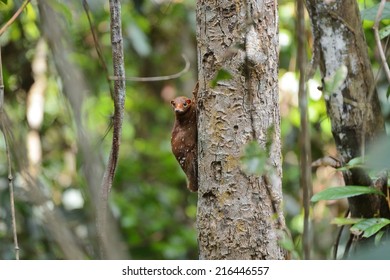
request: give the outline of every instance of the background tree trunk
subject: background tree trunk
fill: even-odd
[[[199,183],[197,224],[200,253],[200,259],[284,259],[284,253],[278,244],[280,229],[284,229],[284,218],[280,207],[282,198],[281,168],[280,121],[278,101],[278,29],[276,1],[260,1],[256,0],[238,1],[227,0],[215,1],[197,0],[197,27],[199,82],[198,104],[199,154]],[[273,169],[264,176],[247,175],[242,170],[240,160],[244,146],[251,141],[256,141],[265,150],[270,135],[272,142],[268,156],[268,164]],[[217,81],[216,86],[211,88],[211,83],[221,69],[230,73],[232,78]]]
[[[40,1],[39,6],[42,24],[43,33],[51,50],[58,73],[63,81],[65,97],[68,99],[74,115],[77,131],[79,152],[83,155],[83,169],[93,206],[100,206],[99,188],[103,171],[103,167],[97,153],[93,151],[94,144],[92,142],[93,134],[83,123],[82,108],[88,94],[89,89],[85,82],[87,80],[83,75],[81,69],[70,62],[69,57],[72,52],[71,46],[66,43],[72,41],[68,38],[68,34],[63,26],[62,22],[58,20],[59,14],[55,12],[48,1]],[[123,245],[119,245],[120,239],[117,230],[116,225],[107,221],[110,225],[111,234],[108,240],[105,248],[104,257],[110,259],[126,259],[127,257]],[[95,234],[89,239],[95,241]],[[67,38],[67,40],[59,40],[59,35],[62,38]],[[67,246],[66,241],[61,245]],[[94,227],[93,234],[96,233]],[[51,22],[56,24],[49,24]]]
[[[334,139],[343,164],[347,163],[352,159],[360,156],[364,156],[367,146],[379,137],[384,131],[384,122],[377,94],[375,90],[375,83],[372,72],[358,7],[355,0],[324,1],[320,0],[308,0],[306,3],[312,24],[315,41],[315,54],[318,58],[323,81],[332,76],[344,64],[348,71],[346,78],[340,87],[333,92],[324,92],[328,115],[331,122]],[[390,212],[384,197],[363,195],[349,199],[349,206],[352,217],[359,217],[370,218],[380,216],[389,218]],[[343,173],[346,185],[372,186],[377,184],[371,180],[367,173],[360,168],[354,168]],[[381,189],[386,191],[386,183],[380,185]],[[388,181],[385,176],[384,182]]]

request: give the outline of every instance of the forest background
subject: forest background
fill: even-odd
[[[65,240],[69,232],[77,237],[77,244],[88,258],[96,258],[98,252],[93,225],[95,221],[93,202],[85,174],[87,155],[80,152],[80,146],[77,141],[80,125],[72,103],[63,94],[64,85],[56,65],[56,58],[43,37],[43,30],[49,25],[58,26],[57,40],[66,44],[66,53],[62,52],[73,64],[67,71],[77,72],[85,91],[78,94],[84,97],[81,119],[98,169],[106,163],[111,143],[109,130],[113,111],[113,105],[104,68],[99,59],[87,15],[81,1],[49,1],[56,16],[55,21],[45,23],[36,4],[33,0],[0,38],[5,91],[4,106],[8,121],[2,128],[11,136],[10,143],[15,190],[15,202],[18,239],[21,259],[60,259],[68,257],[58,240]],[[196,208],[197,195],[186,190],[185,177],[171,152],[170,133],[174,118],[169,101],[176,95],[190,95],[197,79],[197,68],[195,26],[195,1],[181,0],[122,1],[122,21],[126,76],[139,77],[165,76],[180,72],[187,65],[182,54],[190,61],[190,70],[175,79],[151,82],[128,81],[120,156],[110,199],[110,206],[122,254],[135,259],[197,259]],[[292,238],[289,248],[294,259],[302,258],[303,209],[300,185],[299,160],[300,153],[298,144],[300,123],[298,102],[297,45],[296,30],[296,1],[279,1],[279,74],[283,167],[283,187],[284,213]],[[343,216],[348,206],[344,200],[318,202],[312,206],[312,259],[330,259],[339,227],[330,223],[334,218]],[[308,82],[309,100],[309,116],[313,159],[337,155],[322,94],[318,89],[321,83],[319,72]],[[0,259],[14,259],[14,253],[5,142],[1,140],[0,184]],[[90,14],[108,71],[112,70],[109,11],[108,0],[89,1]],[[380,65],[372,28],[374,21],[367,10],[379,1],[358,1],[363,15],[363,25],[375,77]],[[313,192],[316,193],[328,187],[344,185],[341,172],[329,167],[319,167],[313,171]],[[390,121],[390,108],[387,94],[388,84],[384,77],[379,76],[377,87],[387,128]],[[21,0],[0,1],[0,23],[5,23],[21,5]],[[27,171],[42,192],[42,197],[33,197],[22,173]],[[306,44],[310,47],[313,41],[310,23],[306,20]],[[65,227],[70,231],[61,231],[58,227]],[[47,211],[56,213],[48,218]]]

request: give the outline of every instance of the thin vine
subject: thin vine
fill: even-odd
[[[12,223],[12,227],[14,244],[15,256],[16,260],[19,260],[19,248],[17,235],[16,222],[15,202],[14,195],[14,190],[12,170],[12,164],[11,157],[9,149],[9,144],[7,134],[5,130],[5,126],[4,97],[4,87],[2,70],[1,47],[0,50],[0,114],[1,128],[3,135],[5,144],[5,148],[7,160],[8,170],[8,181],[10,196],[11,217]]]

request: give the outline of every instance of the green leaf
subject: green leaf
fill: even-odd
[[[264,172],[266,168],[266,162],[267,158],[266,153],[259,145],[256,141],[252,141],[245,146],[243,155],[241,158],[241,163],[244,171],[249,174],[253,174],[260,175],[264,174]]]
[[[351,227],[351,232],[355,232],[355,233],[360,231],[364,232],[363,237],[367,238],[373,235],[383,228],[384,227],[390,224],[390,220],[389,219],[381,218],[372,218],[368,219],[364,219],[360,222]]]
[[[380,171],[384,169],[390,169],[390,137],[388,136],[384,136],[377,140],[368,148],[367,155],[365,163],[367,167],[376,171]]]
[[[342,171],[348,170],[352,168],[362,167],[363,165],[363,157],[358,157],[351,159],[346,165],[342,167],[337,169],[337,170]]]
[[[385,232],[383,231],[379,231],[375,236],[375,245],[378,246]]]
[[[351,197],[360,195],[365,194],[374,194],[383,195],[383,193],[373,188],[364,186],[340,186],[338,187],[334,187],[326,189],[314,195],[311,199],[312,202],[316,202],[320,200],[332,200]]]
[[[375,21],[379,5],[378,3],[370,8],[362,10],[361,12],[361,16],[363,20]],[[384,19],[390,19],[390,3],[386,3],[383,11],[382,14],[381,20]]]
[[[325,90],[325,94],[331,94],[337,91],[341,86],[344,82],[346,78],[348,73],[348,69],[345,65],[341,65],[333,74],[327,77],[326,76],[324,80]]]
[[[346,225],[352,225],[357,223],[361,221],[362,221],[362,219],[356,218],[334,218],[331,223],[339,226]]]
[[[387,25],[387,26],[383,28],[380,30],[379,31],[379,35],[381,39],[383,39],[388,36],[390,35],[390,25]]]
[[[224,80],[228,80],[232,78],[233,76],[228,71],[224,69],[220,69],[217,73],[216,77],[211,81],[211,86],[214,88],[217,84],[219,81]]]
[[[352,158],[348,163],[347,165],[351,167],[351,168],[354,167],[358,167],[362,165],[363,163],[363,158],[361,157],[355,157],[357,158]]]
[[[290,252],[294,250],[295,250],[295,245],[291,239],[289,238],[283,238],[283,239],[279,241],[279,245],[280,245],[285,249]]]
[[[14,7],[14,5],[13,1],[3,0],[1,0],[0,3],[0,12],[2,13],[0,13],[2,16],[4,12],[4,15],[10,12],[11,12]]]
[[[135,50],[139,55],[144,57],[150,54],[152,50],[150,44],[149,39],[145,33],[141,30],[137,24],[133,23],[129,24],[126,30],[126,34],[131,38],[131,42]]]
[[[67,24],[71,25],[74,23],[73,16],[71,9],[70,9],[68,4],[62,3],[62,1],[51,1],[50,4],[54,9],[57,12],[63,16],[67,23]]]

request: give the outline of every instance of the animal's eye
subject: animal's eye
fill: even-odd
[[[187,107],[188,104],[186,102],[182,104],[184,105],[182,106]]]

